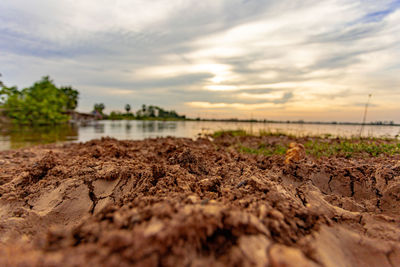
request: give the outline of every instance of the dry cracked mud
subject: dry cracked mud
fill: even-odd
[[[232,148],[236,138],[222,137],[216,140],[201,139],[161,138],[139,141],[119,141],[107,138],[81,144],[53,145],[0,152],[0,266],[396,266],[400,266],[400,164],[398,156],[344,158],[339,156],[318,159],[308,156],[292,164],[284,164],[284,156],[266,156],[243,154]],[[257,138],[253,137],[241,142],[257,142]],[[275,137],[265,138],[267,142],[276,142]]]

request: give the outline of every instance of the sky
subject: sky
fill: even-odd
[[[247,0],[154,0],[150,1],[142,0],[0,0],[0,66],[1,80],[8,86],[28,87],[47,74],[59,85],[70,85],[80,91],[79,111],[89,112],[95,103],[104,102],[107,111],[121,110],[129,103],[135,111],[143,104],[154,104],[192,117],[215,118],[249,118],[283,120],[332,121],[361,121],[368,95],[372,93],[366,121],[400,121],[400,0],[281,0],[277,1]]]

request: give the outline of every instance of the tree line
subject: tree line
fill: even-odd
[[[11,119],[13,123],[22,124],[33,124],[40,125],[65,123],[69,121],[70,117],[67,113],[75,110],[78,104],[79,92],[70,86],[65,86],[57,87],[51,79],[47,75],[39,81],[35,83],[31,86],[20,90],[15,86],[11,87],[7,87],[0,80],[0,106],[3,114]]]
[[[79,96],[79,91],[69,86],[65,86],[57,87],[49,77],[45,76],[39,81],[34,83],[32,86],[19,90],[16,86],[8,87],[0,81],[0,116],[3,114],[17,124],[34,125],[47,125],[65,123],[70,120],[70,114],[77,108]],[[170,119],[177,120],[187,118],[183,115],[180,115],[174,110],[169,111],[154,105],[142,105],[140,109],[132,113],[130,104],[125,105],[125,113],[116,111],[112,111],[109,115],[104,113],[105,107],[104,103],[95,103],[93,109],[92,113],[96,118],[111,119],[115,120],[120,119],[136,119],[140,120],[151,119]]]
[[[135,112],[131,112],[131,104],[126,104],[124,108],[126,112],[125,113],[117,111],[111,111],[109,115],[104,113],[105,105],[101,103],[94,104],[93,113],[99,114],[105,119],[117,120],[124,119],[135,119],[139,120],[154,119],[170,119],[175,120],[186,119],[186,115],[179,115],[176,111],[172,110],[166,110],[160,107],[153,105],[147,105],[143,104],[140,109]]]

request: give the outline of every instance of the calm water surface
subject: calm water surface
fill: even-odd
[[[65,125],[48,127],[11,127],[7,128],[3,127],[0,131],[0,150],[4,150],[28,146],[36,144],[70,142],[83,142],[107,136],[119,139],[124,139],[139,140],[147,138],[162,137],[170,136],[194,138],[201,134],[211,133],[218,130],[239,129],[243,129],[250,132],[257,133],[261,130],[276,132],[282,132],[299,136],[306,135],[322,135],[329,134],[333,136],[343,136],[350,137],[359,135],[361,126],[357,125],[328,125],[302,124],[254,123],[232,122],[213,122],[191,121],[98,121],[86,126]],[[400,126],[365,126],[363,130],[363,136],[378,137],[395,137],[400,134]]]

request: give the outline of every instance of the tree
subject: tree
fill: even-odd
[[[0,79],[0,105],[3,105],[5,101],[8,94],[6,93],[6,89],[2,81]],[[0,72],[0,77],[2,76]]]
[[[4,105],[8,102],[11,102],[12,100],[17,98],[20,94],[20,93],[17,88],[18,87],[7,87],[3,85],[2,86],[0,90],[0,105]]]
[[[94,106],[94,111],[96,111],[100,114],[103,115],[103,110],[105,109],[105,105],[102,103],[95,103]]]
[[[0,87],[1,89],[4,85],[2,81],[0,79]],[[1,72],[0,74],[0,78],[2,76]]]
[[[155,107],[151,105],[148,107],[148,109],[147,116],[151,117],[155,117]]]
[[[128,104],[126,104],[125,107],[126,112],[129,113],[131,109],[131,106]]]
[[[136,112],[136,118],[139,119],[153,118],[172,119],[185,119],[186,117],[187,116],[177,114],[177,112],[173,110],[169,111],[165,110],[164,109],[157,106],[149,105],[150,106],[142,105],[142,108]]]
[[[79,92],[71,87],[72,86],[69,86],[65,87],[61,87],[60,89],[67,97],[66,109],[70,111],[71,111],[75,110],[78,104]]]
[[[68,98],[63,91],[56,87],[53,82],[48,76],[46,76],[32,86],[19,91],[15,86],[10,88],[3,86],[1,90],[1,100],[7,116],[11,118],[15,122],[21,124],[51,124],[64,123],[69,120],[69,116],[65,114],[68,100]]]

